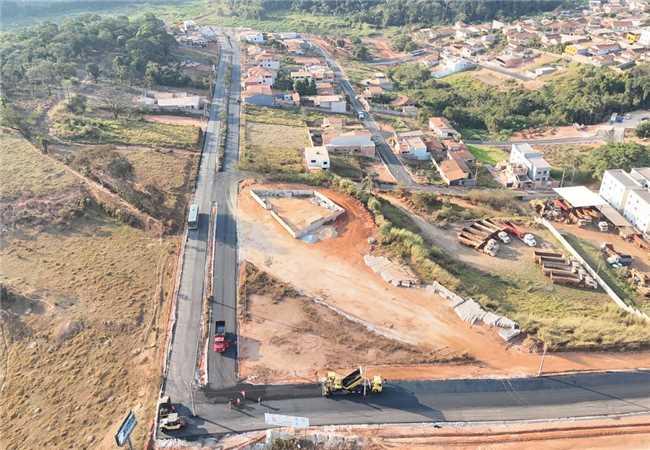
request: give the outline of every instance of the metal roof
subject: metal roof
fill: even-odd
[[[565,200],[573,207],[577,208],[582,207],[589,207],[603,205],[607,202],[596,193],[583,186],[573,186],[575,187],[554,188],[553,190]]]

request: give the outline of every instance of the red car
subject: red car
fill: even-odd
[[[225,325],[225,321],[215,321],[215,333],[213,343],[213,351],[220,353],[224,353],[228,349],[230,344],[226,337]]]

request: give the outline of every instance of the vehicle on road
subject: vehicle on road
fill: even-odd
[[[215,322],[215,333],[213,341],[213,351],[219,353],[224,353],[229,348],[230,344],[226,337],[226,325],[225,321],[220,320]]]
[[[175,408],[171,402],[170,396],[162,396],[159,402],[159,406],[158,413],[160,419],[165,419],[171,414],[176,412]]]
[[[186,424],[185,417],[180,416],[176,413],[171,413],[165,418],[160,420],[160,429],[164,431],[177,431],[183,428]]]
[[[359,111],[357,115],[359,120],[365,120],[367,117],[366,113],[363,111]]]
[[[344,377],[342,377],[335,372],[330,371],[325,379],[321,382],[322,392],[322,396],[327,397],[337,394],[364,393],[381,393],[383,389],[383,381],[380,375],[376,375],[371,379],[364,378],[362,369],[359,368]]]
[[[640,117],[642,118],[639,120],[644,121],[650,120],[650,117],[643,116],[645,117]]]
[[[198,229],[199,212],[199,208],[197,204],[192,204],[190,207],[188,217],[188,229],[193,230]]]

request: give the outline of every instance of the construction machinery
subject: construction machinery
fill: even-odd
[[[226,325],[225,321],[215,321],[215,334],[213,340],[213,351],[219,353],[224,353],[230,347],[230,342],[226,338]]]
[[[322,380],[321,384],[323,397],[327,397],[338,394],[361,393],[381,393],[383,389],[383,381],[380,375],[373,376],[372,379],[368,379],[363,376],[363,368],[358,368],[343,378],[337,373],[332,371],[328,372],[326,378]]]
[[[171,413],[166,417],[160,420],[160,429],[167,432],[172,431],[177,431],[183,428],[186,424],[184,417],[180,416],[176,413]]]
[[[172,404],[170,396],[166,396],[161,397],[159,404],[159,419],[163,419],[167,418],[170,414],[177,412],[173,404]]]
[[[632,261],[632,256],[627,254],[623,254],[615,250],[613,244],[609,243],[601,243],[601,250],[608,264],[614,268],[618,268],[631,265]]]

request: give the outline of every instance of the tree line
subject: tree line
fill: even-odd
[[[125,82],[143,80],[149,65],[156,64],[148,69],[151,77],[162,79],[175,79],[168,69],[161,74],[162,68],[176,61],[171,51],[178,45],[173,36],[167,32],[163,22],[150,13],[133,20],[123,16],[103,18],[97,15],[88,14],[64,21],[60,24],[47,23],[0,35],[0,76],[2,80],[3,96],[8,96],[17,91],[43,86],[49,89],[60,86],[63,80],[75,78],[84,73],[90,78],[96,79],[102,74]]]
[[[443,0],[238,0],[224,0],[232,13],[251,19],[263,19],[268,15],[289,10],[316,14],[341,16],[352,22],[361,22],[381,27],[390,26],[400,26],[412,24],[429,26],[454,22],[460,20],[468,22],[476,22],[497,19],[511,19],[553,10],[559,7],[575,6],[575,2],[567,0],[457,0],[453,1]]]
[[[406,64],[390,69],[389,74],[399,89],[407,92],[421,108],[424,116],[445,116],[459,127],[486,130],[493,133],[505,131],[510,132],[533,127],[578,124],[592,124],[604,121],[612,114],[650,107],[650,65],[638,66],[624,73],[618,73],[606,68],[582,65],[559,78],[548,81],[539,90],[529,90],[512,83],[505,86],[494,87],[469,78],[451,83],[431,78],[429,70],[422,65]]]

